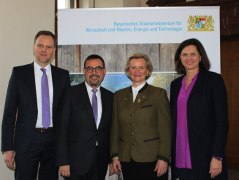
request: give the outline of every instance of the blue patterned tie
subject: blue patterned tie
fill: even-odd
[[[98,109],[97,96],[96,95],[97,89],[92,89],[93,94],[92,95],[92,105],[95,121],[96,122],[97,122],[98,114]]]
[[[50,125],[50,103],[49,92],[48,81],[46,73],[46,69],[42,68],[41,69],[41,70],[43,73],[41,80],[41,84],[42,100],[42,124],[44,128],[48,128]]]

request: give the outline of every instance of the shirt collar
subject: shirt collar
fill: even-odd
[[[198,76],[199,72],[197,74],[196,73],[192,79],[190,84],[193,84],[196,80]],[[185,75],[182,81],[182,84],[185,85],[186,83],[186,75]]]
[[[85,84],[88,92],[92,92],[92,88],[93,89],[85,80]],[[96,88],[97,90],[97,92],[99,92],[100,86]]]
[[[38,65],[34,60],[34,69],[37,70],[42,70],[40,69],[43,67],[39,66],[39,63]],[[43,68],[47,70],[45,71],[49,71],[51,67],[49,63],[46,67]]]
[[[146,83],[146,81],[140,85],[136,87],[131,86],[133,92],[138,92],[143,86],[144,88],[144,86]]]

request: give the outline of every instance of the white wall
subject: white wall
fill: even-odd
[[[11,74],[12,67],[15,66],[29,63],[33,61],[32,49],[33,41],[35,35],[38,31],[43,29],[48,30],[54,32],[54,11],[55,5],[54,0],[26,0],[22,1],[18,0],[0,0],[0,125],[2,121],[3,111],[7,87],[9,78]],[[3,160],[3,156],[0,154],[0,180],[13,180],[13,172],[7,169]]]
[[[54,0],[26,0],[22,1],[18,0],[0,0],[0,125],[2,121],[3,111],[7,87],[9,78],[11,74],[12,67],[15,66],[30,63],[33,61],[32,49],[33,41],[35,35],[38,31],[43,29],[48,30],[54,32],[54,13],[55,5]],[[115,0],[111,1],[105,0],[92,0],[89,2],[94,2],[96,7],[116,7],[139,6],[139,4],[144,7],[147,0],[133,0],[134,3],[125,3],[129,0]],[[7,169],[3,160],[3,156],[0,155],[0,179],[7,180],[13,180],[13,172]],[[92,5],[87,6],[92,8]],[[1,129],[0,132],[1,135]]]

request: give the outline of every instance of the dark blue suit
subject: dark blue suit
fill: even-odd
[[[71,175],[77,177],[87,176],[93,174],[95,170],[91,170],[93,165],[97,166],[98,170],[98,174],[96,178],[91,177],[86,179],[88,179],[101,180],[105,177],[109,160],[110,124],[111,126],[112,112],[113,95],[114,94],[102,87],[100,89],[101,93],[102,109],[102,114],[100,122],[98,129],[97,130],[92,108],[86,87],[85,82],[84,82],[79,85],[73,86],[63,99],[62,104],[61,102],[59,113],[59,118],[60,122],[57,126],[57,163],[59,166],[66,165],[70,165]],[[98,142],[98,146],[96,148],[96,142]]]
[[[54,129],[52,132],[39,134],[36,130],[36,123],[38,114],[36,92],[34,73],[34,64],[32,63],[22,66],[14,67],[12,73],[9,83],[7,93],[3,118],[2,125],[2,143],[1,150],[2,152],[12,150],[16,152],[16,171],[15,173],[16,179],[21,179],[28,180],[34,179],[37,164],[34,162],[33,157],[37,156],[37,161],[44,158],[44,163],[47,163],[51,161],[41,155],[40,149],[45,148],[42,146],[54,147]],[[65,88],[70,86],[69,74],[68,71],[52,66],[51,66],[53,89],[53,107],[52,111],[53,123],[54,128],[57,122],[56,113],[60,98]],[[42,178],[38,178],[46,180],[48,179],[44,174],[56,173],[57,169],[51,165],[53,170],[51,172],[50,166],[46,165],[46,172],[42,172]],[[52,147],[48,155],[54,158],[55,153]],[[30,158],[32,162],[23,162],[26,156]],[[17,173],[21,167],[25,173]],[[31,172],[28,172],[24,169],[28,167]],[[39,152],[34,151],[39,148]],[[51,163],[55,163],[53,159]],[[46,152],[48,149],[44,149]]]

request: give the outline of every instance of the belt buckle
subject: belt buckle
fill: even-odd
[[[53,128],[51,127],[46,128],[42,127],[43,128],[36,128],[36,130],[40,133],[45,133],[51,130]]]
[[[39,132],[41,133],[45,133],[47,130],[47,128],[41,127],[43,128],[39,128]]]

